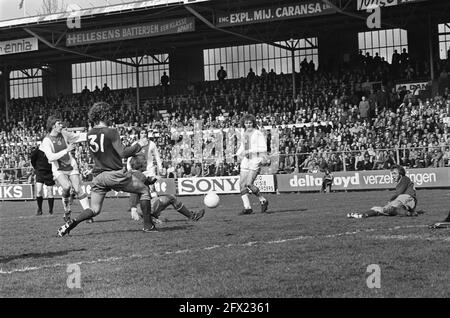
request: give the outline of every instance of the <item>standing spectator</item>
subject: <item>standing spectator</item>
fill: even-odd
[[[402,66],[402,68],[404,68],[408,65],[409,61],[409,55],[406,50],[405,47],[402,51],[402,54],[400,56],[400,62]]]
[[[104,87],[102,88],[102,92],[104,95],[105,97],[110,91],[110,89],[107,85],[107,83],[104,83]]]
[[[163,75],[161,77],[161,84],[165,89],[169,84],[169,80],[170,82],[169,76],[165,73],[167,72],[163,72]]]
[[[227,77],[227,72],[225,71],[223,66],[221,66],[219,71],[217,73],[217,77],[219,81],[220,82],[224,81]]]
[[[252,68],[250,68],[249,73],[248,71],[247,79],[251,81],[252,81],[256,78],[256,74],[254,72]]]
[[[359,112],[362,120],[363,119],[367,119],[369,116],[370,105],[368,101],[367,101],[365,96],[362,96],[362,99],[359,104]]]

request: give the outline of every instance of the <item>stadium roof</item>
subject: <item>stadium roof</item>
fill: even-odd
[[[151,0],[149,1],[141,1],[122,4],[90,8],[88,9],[81,9],[77,12],[80,16],[87,17],[115,14],[123,14],[136,11],[179,5],[202,2],[211,0]],[[34,16],[13,19],[0,21],[0,30],[22,26],[45,24],[53,22],[63,22],[74,16],[74,11],[67,11],[69,12],[64,12]]]
[[[170,52],[190,47],[211,48],[261,42],[271,42],[293,38],[302,38],[316,36],[318,32],[345,32],[349,30],[367,30],[365,19],[369,14],[364,11],[357,11],[355,0],[248,0],[244,1],[240,0],[156,0],[85,10],[81,17],[81,30],[93,31],[115,27],[123,27],[189,17],[195,17],[195,31],[191,32],[168,34],[157,36],[73,46],[66,46],[66,36],[72,32],[67,25],[67,13],[13,20],[3,21],[0,25],[0,42],[31,37],[39,37],[39,49],[35,51],[0,56],[0,68],[24,68],[62,61],[73,63],[98,59],[113,59]],[[269,23],[253,23],[224,27],[218,27],[216,23],[217,16],[234,12],[292,4],[318,2],[330,3],[338,10],[331,14],[273,21]],[[406,28],[410,23],[427,25],[430,17],[439,23],[448,22],[450,14],[450,0],[429,0],[390,8],[383,11],[383,28]]]

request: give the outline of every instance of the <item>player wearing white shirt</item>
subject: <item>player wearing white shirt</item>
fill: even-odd
[[[77,162],[71,153],[75,148],[75,142],[79,140],[79,135],[63,130],[64,125],[61,119],[55,116],[50,116],[47,121],[47,129],[49,132],[40,145],[39,149],[44,152],[48,160],[52,167],[52,171],[54,178],[58,181],[62,188],[62,199],[65,212],[64,218],[67,222],[70,218],[70,191],[72,187],[83,209],[90,209],[89,200],[87,195],[80,186],[81,180]]]
[[[149,142],[147,146],[142,147],[141,151],[134,156],[128,158],[127,163],[127,170],[132,171],[131,161],[133,157],[140,156],[144,156],[147,163],[146,166],[146,170],[142,172],[146,177],[155,177],[161,173],[162,169],[162,161],[159,154],[156,144],[153,140],[153,133],[148,131],[147,137],[149,138]],[[130,192],[130,200],[129,200],[132,219],[136,219],[138,215],[137,206],[139,199],[138,195]],[[156,194],[153,190],[151,193],[152,197]],[[156,166],[154,165],[156,160]]]
[[[255,116],[248,114],[243,117],[241,122],[244,129],[241,140],[240,146],[237,152],[237,156],[241,158],[240,171],[240,184],[241,196],[243,203],[244,209],[240,214],[251,214],[253,211],[248,196],[250,192],[258,196],[261,204],[261,212],[265,213],[268,207],[268,203],[267,199],[263,197],[258,187],[253,184],[259,172],[262,165],[266,164],[267,158],[267,144],[266,139],[263,133],[257,129]]]

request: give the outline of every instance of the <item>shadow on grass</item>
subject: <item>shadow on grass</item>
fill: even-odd
[[[101,223],[114,222],[122,220],[120,219],[112,219],[98,220],[94,219],[94,223]]]
[[[74,249],[55,252],[35,253],[27,253],[16,255],[11,255],[3,257],[0,258],[0,264],[2,264],[7,263],[11,261],[16,260],[31,258],[35,259],[42,258],[51,258],[60,256],[64,256],[70,253],[71,252],[77,252],[86,251],[86,249],[82,248],[84,249]]]
[[[297,209],[288,209],[274,210],[270,210],[264,213],[267,214],[281,213],[290,212],[301,212],[309,210],[306,208],[299,208],[301,209],[295,208]]]
[[[125,233],[142,232],[142,228],[137,228],[135,229],[130,229],[120,230],[108,231],[96,232],[80,234],[72,234],[72,233],[68,236],[75,237],[82,237],[86,236],[103,235],[112,234]],[[165,232],[181,230],[187,230],[193,227],[193,225],[174,226],[168,227],[162,227],[157,225],[158,231],[154,232],[155,236],[159,232]],[[151,233],[147,233],[145,234],[150,234],[151,236]]]

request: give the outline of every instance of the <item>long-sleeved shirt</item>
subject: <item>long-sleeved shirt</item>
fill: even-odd
[[[398,182],[396,186],[395,194],[391,197],[390,201],[391,201],[398,197],[399,195],[403,194],[407,194],[414,198],[415,201],[417,201],[416,192],[414,184],[410,179],[409,177],[405,176],[400,176],[400,180]]]

